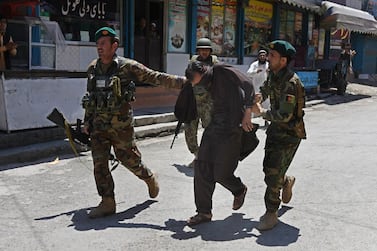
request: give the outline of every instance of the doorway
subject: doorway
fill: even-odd
[[[134,48],[134,55],[136,60],[142,63],[148,67],[154,70],[163,70],[162,58],[163,54],[163,43],[162,45],[164,31],[163,33],[163,15],[164,5],[163,0],[141,0],[135,1],[135,25]]]

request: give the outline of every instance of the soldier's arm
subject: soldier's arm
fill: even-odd
[[[261,112],[262,117],[267,120],[274,122],[277,122],[286,123],[290,121],[294,115],[296,104],[297,99],[296,94],[297,93],[296,88],[297,88],[294,82],[286,82],[282,89],[279,102],[279,109],[275,110],[265,110]]]
[[[186,78],[182,76],[173,75],[153,70],[134,60],[130,60],[121,67],[121,71],[128,76],[132,80],[136,81],[150,84],[158,86],[163,86],[167,88],[173,88],[180,89],[183,85],[183,84],[187,82]]]

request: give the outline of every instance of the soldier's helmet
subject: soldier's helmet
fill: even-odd
[[[201,38],[197,40],[196,50],[201,49],[210,49],[212,52],[212,48],[210,39],[206,38]]]

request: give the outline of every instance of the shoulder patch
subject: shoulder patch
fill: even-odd
[[[286,94],[285,99],[286,102],[289,103],[293,103],[291,104],[295,103],[295,96],[294,95]]]

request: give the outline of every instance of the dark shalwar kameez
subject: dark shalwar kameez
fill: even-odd
[[[228,65],[219,64],[213,66],[213,68],[203,76],[202,81],[207,85],[213,100],[213,112],[210,123],[204,131],[199,150],[197,164],[195,165],[194,184],[195,202],[198,213],[211,213],[212,205],[212,197],[216,182],[228,189],[235,196],[240,195],[244,189],[244,185],[239,177],[235,177],[234,173],[237,167],[240,153],[242,129],[241,125],[245,107],[250,107],[254,98],[254,89],[250,79],[236,68]]]

